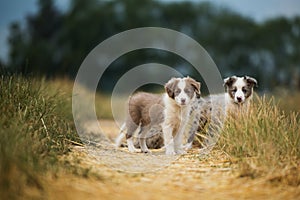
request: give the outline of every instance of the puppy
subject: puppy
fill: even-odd
[[[253,88],[257,86],[257,80],[253,78],[248,76],[241,77],[233,76],[230,77],[224,79],[225,93],[219,94],[214,94],[197,101],[193,108],[192,112],[195,116],[192,127],[188,131],[189,137],[187,143],[184,147],[187,150],[191,148],[194,140],[194,137],[197,131],[203,132],[208,123],[209,123],[211,130],[208,130],[210,138],[217,134],[221,129],[223,122],[228,114],[235,116],[238,113],[244,113],[248,112],[249,106],[251,101],[253,97]]]
[[[146,134],[150,131],[151,127],[160,126],[155,129],[161,129],[161,124],[164,118],[163,113],[164,106],[163,103],[163,95],[147,93],[143,92],[138,93],[131,96],[128,102],[128,110],[127,117],[125,123],[121,128],[120,134],[116,141],[116,147],[119,147],[122,139],[124,136],[124,131],[126,130],[125,134],[128,148],[129,152],[138,152],[140,151],[146,153],[150,153],[150,151],[147,147],[146,142],[146,138],[151,136]],[[139,127],[139,134],[138,132],[140,150],[134,147],[133,135]]]
[[[172,78],[165,86],[166,93],[162,95],[141,92],[134,95],[129,99],[128,106],[128,115],[125,123],[121,128],[120,134],[116,141],[116,147],[119,147],[125,131],[126,129],[126,138],[129,152],[138,152],[139,150],[135,148],[133,140],[133,134],[139,127],[139,145],[143,153],[150,153],[147,144],[152,148],[162,147],[163,141],[166,148],[166,154],[171,155],[177,153],[183,153],[180,147],[181,145],[182,133],[188,118],[189,118],[190,108],[194,100],[200,97],[200,83],[191,78],[188,77],[184,78]],[[164,130],[166,134],[162,134],[162,130]],[[150,142],[146,141],[149,137]],[[176,139],[172,140],[174,136]]]
[[[169,81],[165,86],[166,94],[163,99],[165,108],[164,111],[164,120],[162,124],[163,133],[164,141],[164,145],[166,149],[166,154],[168,155],[181,154],[185,153],[182,147],[182,141],[185,129],[190,116],[191,109],[194,102],[197,98],[200,98],[200,83],[188,77],[186,78],[174,78]]]
[[[229,77],[224,79],[225,93],[209,95],[209,96],[202,98],[198,98],[193,102],[190,113],[190,119],[186,126],[186,130],[188,138],[187,143],[182,147],[186,150],[192,148],[192,143],[193,143],[196,132],[208,133],[208,137],[212,137],[220,132],[224,121],[229,113],[235,115],[238,113],[246,113],[249,108],[253,94],[254,87],[257,87],[257,83],[256,79],[248,76],[240,77],[234,76]],[[148,138],[147,139],[147,146],[150,148],[160,148],[164,146],[163,141],[163,135],[162,131],[161,126],[153,125],[150,132],[157,134]],[[209,127],[210,130],[205,130]]]
[[[253,97],[253,88],[258,86],[257,85],[257,80],[253,78],[248,76],[240,77],[234,76],[232,76],[225,79],[224,78],[224,83],[225,91],[226,91],[225,95],[227,110],[228,111],[230,112],[240,110],[248,111],[250,103]]]

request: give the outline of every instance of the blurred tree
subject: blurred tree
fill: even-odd
[[[149,0],[140,1],[136,0],[115,0],[109,1],[87,0],[72,0],[70,7],[66,12],[62,13],[56,8],[52,0],[38,0],[38,13],[27,17],[27,26],[23,27],[16,23],[11,25],[9,38],[10,50],[9,66],[13,69],[26,73],[35,73],[49,76],[58,75],[67,75],[71,77],[75,76],[80,65],[89,52],[102,41],[115,34],[133,28],[152,26],[170,28],[185,33],[199,42],[209,53],[216,63],[224,77],[234,74],[241,75],[248,74],[256,77],[261,84],[260,89],[268,89],[280,84],[288,86],[291,82],[289,78],[296,71],[300,71],[300,16],[293,19],[280,18],[272,19],[260,24],[229,9],[216,6],[208,2],[201,3],[189,2],[174,2],[168,3]],[[201,78],[186,61],[171,53],[157,50],[146,49],[128,53],[122,56],[113,63],[106,72],[102,85],[104,89],[112,88],[114,84],[123,74],[134,66],[149,62],[156,62],[171,66],[196,78]]]
[[[9,46],[10,44],[9,61],[9,65],[12,70],[15,71],[24,73],[25,72],[26,62],[27,53],[26,52],[26,40],[25,36],[26,36],[18,23],[12,23],[10,26],[10,32],[8,40]]]
[[[24,73],[29,73],[33,72],[37,74],[41,74],[52,75],[56,72],[61,60],[62,52],[60,50],[58,42],[59,35],[62,27],[62,16],[61,14],[54,5],[53,0],[38,0],[38,12],[34,15],[28,16],[26,29],[23,30],[22,31],[19,24],[15,23],[11,26],[11,35],[9,39],[10,45],[10,65],[16,68]]]
[[[298,55],[300,54],[299,48],[300,36],[297,30],[300,30],[299,23],[297,26],[297,19],[287,19],[282,17],[280,18],[272,19],[267,21],[258,28],[258,32],[255,38],[257,42],[256,49],[254,50],[264,49],[268,51],[272,58],[274,62],[272,64],[272,73],[268,73],[269,78],[272,83],[271,87],[279,84],[287,86],[290,84],[291,78],[293,72],[293,68],[300,67],[300,60]],[[260,65],[260,69],[262,70],[270,68],[269,66]]]
[[[35,71],[35,72],[44,74],[51,75],[55,73],[59,67],[61,59],[63,52],[60,51],[60,46],[58,43],[62,26],[62,22],[63,16],[55,6],[53,0],[38,0],[38,14],[28,17],[28,27],[30,38],[30,46],[28,47],[29,55],[28,59],[29,63],[30,71]]]
[[[3,69],[5,67],[4,64],[4,63],[0,57],[0,69]]]

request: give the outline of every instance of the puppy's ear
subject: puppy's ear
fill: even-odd
[[[247,84],[248,84],[252,87],[258,87],[258,83],[256,79],[248,76],[244,76],[245,81],[246,79]]]
[[[228,86],[226,87],[231,87],[233,83],[237,80],[237,77],[236,76],[232,76],[224,79],[224,82],[223,86],[225,87]]]
[[[175,98],[174,89],[176,81],[176,78],[173,78],[171,79],[166,83],[164,87],[166,92],[170,98],[174,99]]]
[[[196,97],[199,98],[200,98],[201,93],[200,89],[201,87],[201,83],[196,81],[196,80],[193,79],[189,77],[187,77],[188,82],[192,85],[196,94]]]

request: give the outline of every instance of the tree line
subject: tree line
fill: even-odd
[[[58,9],[52,0],[38,0],[38,11],[34,14],[26,16],[26,25],[24,26],[17,22],[11,23],[8,41],[10,49],[8,63],[2,64],[12,71],[28,74],[41,75],[49,77],[58,76],[66,76],[74,78],[80,65],[89,52],[98,44],[113,35],[129,29],[152,26],[172,29],[186,34],[200,43],[208,52],[224,77],[233,74],[242,75],[246,74],[256,77],[261,85],[260,89],[270,90],[279,85],[290,87],[300,87],[300,16],[292,18],[279,17],[259,23],[248,17],[243,16],[232,10],[222,7],[218,7],[211,3],[179,2],[166,3],[158,1],[146,0],[114,0],[110,1],[88,0],[72,0],[69,9],[63,12]],[[157,62],[180,69],[188,63],[174,54],[156,50],[147,49],[142,51],[131,52],[117,59],[105,73],[107,78],[102,80],[106,90],[111,89],[120,76],[134,66],[149,62]],[[193,75],[193,71],[187,68],[183,72]]]

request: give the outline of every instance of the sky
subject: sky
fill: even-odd
[[[262,22],[268,19],[280,16],[291,17],[296,15],[300,15],[300,0],[210,0],[208,1],[214,3],[219,6],[224,6],[229,8],[244,15],[252,18],[258,22]],[[7,39],[9,33],[8,28],[10,23],[16,21],[24,22],[27,14],[36,12],[37,8],[36,5],[37,0],[1,0],[0,3],[0,59],[6,61],[7,57],[8,50]],[[70,1],[71,0],[55,0],[57,7],[62,10],[66,10]],[[166,3],[171,2],[180,2],[184,0],[159,0]],[[202,2],[206,0],[189,0],[195,2]]]

